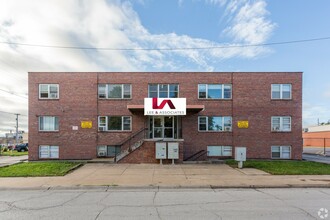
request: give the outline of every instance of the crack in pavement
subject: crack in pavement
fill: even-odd
[[[162,220],[162,219],[159,212],[158,208],[155,204],[155,200],[157,195],[159,191],[155,191],[157,192],[154,192],[153,203],[153,205],[157,213],[158,218],[161,220]]]
[[[286,201],[281,198],[278,197],[272,194],[264,192],[264,191],[257,189],[253,189],[256,191],[272,197],[278,200],[283,203],[284,203],[288,206],[296,209],[303,212],[305,215],[314,219],[318,219],[315,217],[305,210],[301,208],[286,202]]]
[[[25,208],[14,205],[14,203],[19,202],[17,201],[14,202],[10,205],[14,208],[19,210],[30,211],[43,210],[53,208],[64,206],[66,204],[73,201],[74,200],[86,193],[87,192],[83,192],[81,193],[80,193],[76,196],[75,196],[72,198],[60,204],[51,206],[44,207],[38,208]],[[37,198],[41,198],[39,197],[34,197]]]
[[[207,209],[204,207],[200,205],[199,204],[200,209],[204,210],[205,211],[209,212],[217,217],[217,219],[222,220],[222,217],[214,211],[212,210]]]

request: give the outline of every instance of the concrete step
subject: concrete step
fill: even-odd
[[[112,157],[110,158],[97,158],[90,160],[87,161],[87,163],[115,163],[114,158]]]
[[[213,160],[198,161],[183,161],[183,164],[225,164],[225,161],[223,160],[219,160],[211,159]]]

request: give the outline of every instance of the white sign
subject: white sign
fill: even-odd
[[[144,101],[144,115],[186,115],[186,98],[145,98]]]
[[[235,160],[238,161],[246,161],[246,147],[235,147]]]
[[[160,142],[156,142],[156,159],[166,159],[166,143]]]
[[[72,130],[78,130],[78,126],[72,126]]]
[[[173,142],[174,143],[170,142],[168,144],[168,159],[179,159],[179,143]]]

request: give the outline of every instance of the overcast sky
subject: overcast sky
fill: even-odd
[[[328,37],[330,37],[330,0],[307,1],[295,0],[285,1],[245,0],[129,0],[124,1],[116,0],[111,1],[101,0],[86,1],[82,0],[28,0],[0,0],[0,134],[15,129],[15,115],[7,113],[20,113],[19,128],[27,131],[27,116],[28,112],[27,99],[27,71],[34,71],[238,71],[304,71],[303,110],[303,121],[305,126],[317,123],[318,117],[321,122],[330,120],[330,40],[314,41],[302,43],[249,47],[238,47],[220,48],[224,46],[233,46],[253,44],[262,44]],[[41,47],[35,45],[70,47],[109,48],[116,49],[149,48],[191,48],[220,47],[216,49],[182,50],[104,50],[100,49],[90,50]],[[26,45],[8,44],[8,42],[26,44]]]

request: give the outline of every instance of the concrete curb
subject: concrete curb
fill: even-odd
[[[309,185],[297,184],[292,185],[288,184],[286,185],[244,185],[246,186],[240,185],[227,186],[215,185],[211,185],[189,186],[110,186],[112,185],[106,186],[92,186],[88,185],[66,186],[56,186],[48,187],[50,186],[32,187],[17,187],[19,188],[11,187],[0,187],[0,191],[13,190],[42,190],[46,191],[51,190],[91,190],[104,191],[127,190],[175,190],[179,190],[207,189],[211,190],[222,189],[263,189],[268,188],[272,189],[285,188],[330,188],[330,184],[313,184]]]
[[[319,156],[326,157],[330,157],[330,155],[326,155],[313,153],[304,153],[302,154],[310,155]]]

